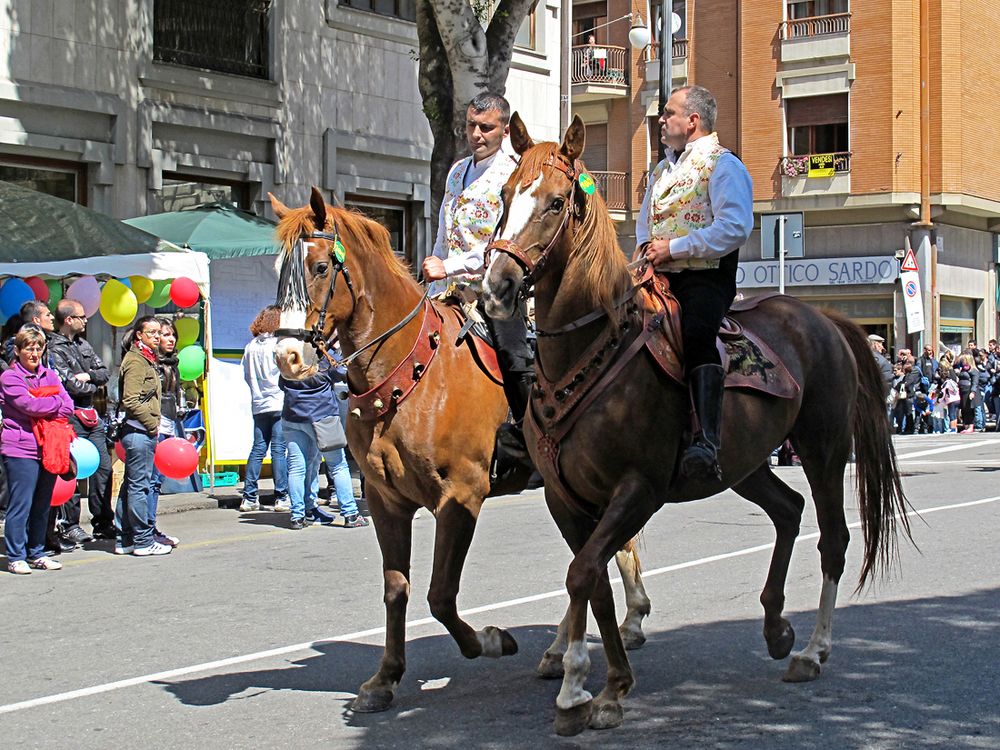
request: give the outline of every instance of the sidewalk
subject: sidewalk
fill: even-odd
[[[185,512],[195,510],[224,509],[237,510],[242,498],[243,483],[241,482],[235,486],[217,487],[212,491],[206,486],[202,492],[179,493],[160,496],[157,508],[157,515]],[[273,495],[273,480],[264,477],[258,484],[260,497],[269,504]],[[352,481],[355,496],[358,500],[362,513],[367,516],[367,506],[362,502],[359,478],[354,474]],[[325,489],[321,480],[321,494]]]

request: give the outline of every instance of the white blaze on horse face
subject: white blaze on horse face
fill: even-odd
[[[524,190],[520,187],[516,189],[507,212],[506,224],[499,239],[510,240],[518,235],[525,229],[535,210],[537,203],[536,193],[542,182],[542,173]]]

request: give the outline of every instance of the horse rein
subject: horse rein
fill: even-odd
[[[338,274],[342,273],[352,297],[352,306],[357,304],[357,296],[349,272],[343,261],[339,260],[332,250],[327,250],[327,258],[331,262],[333,270],[323,303],[319,308],[317,320],[311,329],[289,329],[279,328],[274,332],[277,337],[295,338],[309,344],[335,367],[346,367],[361,354],[373,346],[383,342],[405,327],[423,307],[429,292],[429,286],[424,292],[417,304],[403,319],[365,345],[343,359],[338,360],[328,351],[326,339],[323,334],[328,307],[333,295]],[[341,239],[335,224],[333,233],[318,231],[300,236],[298,242],[303,242],[310,239],[320,239],[329,241],[336,245]]]
[[[501,240],[491,241],[486,251],[485,266],[489,267],[489,253],[494,250],[508,255],[513,258],[522,269],[523,275],[521,286],[522,293],[533,286],[538,276],[545,265],[550,252],[559,240],[569,223],[571,216],[577,213],[576,206],[577,170],[575,164],[568,165],[557,159],[554,152],[542,165],[551,167],[563,173],[570,181],[572,186],[568,201],[559,226],[547,245],[542,250],[537,260],[532,262],[526,251],[540,244],[535,242],[526,249],[509,240]]]

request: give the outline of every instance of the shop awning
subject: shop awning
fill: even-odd
[[[181,246],[204,253],[213,260],[226,258],[277,254],[281,249],[275,238],[275,223],[226,203],[215,203],[190,209],[127,219],[125,223]]]

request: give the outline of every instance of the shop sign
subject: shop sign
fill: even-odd
[[[785,264],[785,286],[832,286],[866,284],[893,284],[899,274],[899,262],[892,256],[863,256],[863,257],[789,260]],[[741,262],[737,268],[737,285],[744,288],[777,287],[779,272],[777,260],[756,262]]]
[[[807,178],[826,178],[833,177],[836,173],[834,154],[829,152],[828,154],[814,154],[809,156]]]

